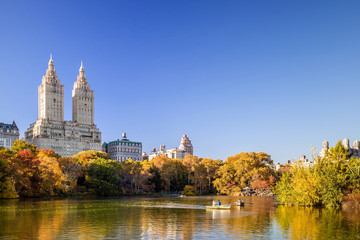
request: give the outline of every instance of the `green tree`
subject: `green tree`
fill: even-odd
[[[99,159],[92,160],[88,163],[87,170],[86,181],[85,183],[90,191],[95,193],[99,196],[111,196],[118,195],[122,194],[122,190],[121,186],[122,180],[122,168],[120,163],[116,161],[102,158],[97,158]]]

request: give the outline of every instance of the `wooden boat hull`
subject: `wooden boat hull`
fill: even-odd
[[[227,205],[213,206],[206,206],[206,209],[213,209],[217,210],[215,209],[222,210],[229,209],[231,208],[231,204],[225,204]]]

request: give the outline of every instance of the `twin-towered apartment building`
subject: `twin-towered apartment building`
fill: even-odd
[[[101,145],[101,133],[94,123],[94,92],[87,81],[83,64],[81,64],[78,75],[73,87],[72,94],[72,120],[68,121],[64,120],[64,87],[61,83],[57,75],[51,55],[46,73],[43,77],[41,85],[38,88],[38,118],[35,123],[31,124],[25,133],[25,141],[37,146],[40,149],[50,149],[63,157],[75,155],[82,151],[93,150],[107,152],[113,160],[124,161],[131,159],[138,161],[143,160],[142,143],[128,140],[124,132],[121,140],[117,140]],[[14,121],[13,124],[6,124],[0,123],[0,145],[10,149],[13,142],[19,138],[19,130]],[[187,154],[193,154],[193,148],[191,142],[185,134],[182,138],[179,149],[175,148],[165,152],[160,151],[150,154],[150,158],[162,154],[166,155],[170,158],[183,158]]]
[[[39,116],[36,122],[30,125],[29,129],[25,133],[25,140],[41,149],[51,149],[61,156],[72,156],[82,151],[91,150],[101,151],[101,133],[94,123],[94,91],[90,89],[82,62],[79,70],[79,74],[73,88],[72,95],[72,121],[64,121],[64,87],[57,76],[52,57],[50,57],[47,70],[45,75],[42,79],[42,84],[38,87],[39,95],[38,100]]]

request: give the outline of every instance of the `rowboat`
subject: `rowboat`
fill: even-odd
[[[231,208],[231,204],[224,204],[226,205],[222,205],[218,206],[220,205],[210,206],[206,206],[206,209],[230,209]]]
[[[245,203],[243,202],[237,202],[239,201],[235,202],[236,206],[244,206]]]

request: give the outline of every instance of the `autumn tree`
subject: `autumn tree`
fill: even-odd
[[[31,151],[34,155],[37,155],[38,151],[38,150],[36,146],[24,141],[24,140],[22,137],[20,140],[16,140],[13,144],[10,150],[16,155],[19,151],[23,150],[27,150]]]
[[[63,185],[62,189],[68,194],[69,193],[73,193],[77,190],[77,186],[78,180],[80,177],[85,175],[84,168],[79,164],[77,162],[74,158],[70,157],[63,157],[59,159],[58,160],[60,169],[61,169],[63,175],[63,179],[62,183]]]
[[[42,194],[45,195],[53,196],[57,193],[62,192],[60,193],[65,193],[66,188],[63,184],[64,176],[58,161],[62,157],[54,153],[54,151],[41,149],[38,154],[39,164],[39,171],[41,180],[42,190]]]
[[[16,171],[13,166],[13,161],[14,157],[12,153],[12,152],[7,149],[4,148],[0,148],[0,198],[16,198],[20,196],[16,193],[15,184],[13,177],[14,171]]]
[[[15,178],[16,180],[15,186],[17,191],[20,196],[27,197],[37,197],[41,196],[42,192],[42,180],[40,174],[40,170],[39,168],[40,162],[38,158],[34,153],[34,152],[29,149],[19,150],[15,159],[18,170]]]
[[[325,154],[326,155],[322,158],[315,156],[315,166],[307,168],[300,166],[295,166],[291,168],[289,172],[282,175],[276,185],[275,190],[279,203],[285,204],[308,205],[322,205],[334,207],[339,207],[347,196],[357,195],[356,189],[360,186],[360,164],[359,159],[350,158],[348,151],[339,141],[335,146],[330,148]]]
[[[186,168],[188,172],[188,184],[194,184],[195,182],[195,176],[196,166],[197,168],[200,162],[200,159],[196,156],[188,154],[186,154],[182,162],[183,164]]]
[[[95,159],[101,158],[104,159],[111,159],[109,155],[106,153],[101,151],[89,150],[87,151],[79,152],[79,153],[73,156],[73,157],[75,161],[76,162],[83,166],[85,166],[91,161]]]
[[[165,156],[161,155],[154,158],[151,162],[153,168],[158,169],[158,172],[161,178],[162,185],[162,189],[166,191],[179,191],[183,190],[183,189],[186,184],[188,180],[188,172],[185,166],[183,165],[182,160],[174,159],[170,159]]]
[[[214,189],[213,182],[216,178],[217,176],[216,174],[220,166],[222,165],[222,161],[220,160],[215,160],[208,158],[202,158],[200,163],[205,169],[205,178],[207,183],[207,187],[205,188],[205,192],[213,192]]]
[[[123,179],[125,186],[131,186],[127,188],[132,192],[134,192],[139,193],[140,191],[144,192],[148,192],[153,190],[153,186],[149,181],[152,176],[150,172],[150,165],[147,160],[142,162],[138,161],[134,161],[131,159],[128,160],[122,163],[123,173]]]
[[[249,153],[241,153],[227,158],[223,165],[218,169],[217,174],[219,176],[214,182],[216,189],[221,193],[225,194],[229,194],[232,192],[239,192],[243,188],[249,186],[251,180],[268,180],[272,174],[273,171],[270,167],[272,161],[269,155],[263,152],[257,153],[251,152]]]

